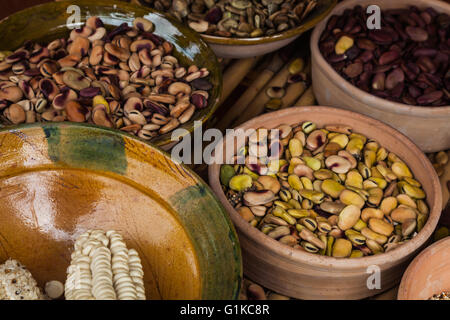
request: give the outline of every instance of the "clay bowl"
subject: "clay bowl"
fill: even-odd
[[[225,211],[206,184],[194,173],[182,165],[174,164],[168,155],[153,146],[134,137],[117,131],[84,124],[62,123],[50,123],[45,125],[31,124],[0,130],[0,232],[0,264],[9,258],[18,259],[28,268],[41,286],[52,279],[64,282],[74,242],[79,235],[89,229],[117,230],[123,235],[128,247],[138,251],[143,263],[147,299],[237,299],[242,276],[241,255],[238,239],[232,224]]]
[[[282,124],[295,124],[305,121],[313,121],[320,127],[329,124],[341,124],[350,125],[354,131],[376,140],[388,149],[393,151],[407,163],[415,176],[422,184],[427,196],[427,201],[430,208],[430,216],[422,231],[410,241],[387,253],[368,257],[349,259],[340,259],[312,254],[291,248],[267,236],[246,222],[229,203],[222,189],[219,178],[220,164],[214,164],[209,167],[209,184],[228,212],[238,232],[243,254],[244,272],[249,278],[274,291],[289,296],[302,299],[359,299],[378,294],[393,287],[400,282],[401,277],[409,262],[425,245],[435,228],[441,213],[442,204],[439,180],[429,160],[409,139],[394,129],[374,119],[352,112],[334,108],[314,106],[310,107],[295,107],[259,116],[237,127],[245,130],[263,127],[270,129]],[[381,288],[369,290],[366,283],[371,273],[367,274],[368,266],[379,266],[381,274]],[[216,161],[223,159],[223,141],[216,150]],[[225,140],[232,146],[232,137],[226,136]],[[237,149],[242,145],[237,144]]]
[[[67,8],[71,5],[76,5],[80,7],[81,24],[85,23],[86,19],[93,15],[101,18],[107,27],[113,28],[125,22],[131,25],[135,17],[144,17],[152,21],[155,26],[155,33],[175,45],[175,55],[182,64],[187,65],[194,64],[208,68],[210,72],[209,78],[213,85],[210,94],[209,102],[207,107],[196,112],[190,121],[178,127],[192,132],[194,128],[194,121],[200,121],[204,123],[210,118],[217,108],[222,88],[222,77],[220,67],[213,52],[197,33],[175,20],[155,10],[119,1],[99,0],[94,2],[86,0],[79,1],[68,1],[52,2],[28,8],[12,15],[0,21],[0,51],[17,49],[27,40],[32,40],[46,42],[61,37],[67,37],[70,31],[65,24],[73,12],[67,14]],[[171,138],[171,132],[152,139],[152,143],[167,150],[173,145]]]
[[[328,14],[336,4],[338,0],[318,0],[317,6],[299,26],[281,33],[270,36],[250,38],[239,38],[223,37],[201,34],[202,37],[219,57],[237,59],[246,58],[263,55],[277,50],[287,45],[296,39],[302,34],[313,27],[328,15]]]
[[[399,288],[398,297],[399,300],[426,300],[435,294],[438,294],[444,291],[450,291],[450,236],[435,243],[420,253],[411,263],[404,274]]]
[[[414,5],[420,8],[433,7],[436,11],[450,13],[450,4],[436,0],[348,0],[337,5],[332,11],[329,16],[318,24],[313,31],[310,44],[312,59],[312,70],[313,90],[319,104],[329,106],[339,107],[366,115],[385,122],[403,133],[416,143],[423,152],[431,152],[450,149],[450,106],[434,107],[412,106],[394,102],[377,97],[359,89],[348,82],[335,71],[325,60],[319,50],[318,42],[329,18],[334,14],[339,15],[346,9],[361,5],[364,9],[369,5],[378,5],[381,9],[400,8]]]

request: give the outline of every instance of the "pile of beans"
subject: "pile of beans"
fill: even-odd
[[[217,0],[138,0],[138,3],[144,5],[154,8],[160,11],[167,12],[188,25],[197,32],[212,35],[224,37],[252,37],[270,36],[287,30],[299,26],[302,22],[314,9],[319,2],[315,0]]]
[[[450,17],[446,14],[441,14],[430,8],[421,10],[416,7],[386,10],[381,12],[381,29],[368,30],[367,25],[367,14],[361,6],[357,6],[353,9],[348,9],[340,16],[332,15],[320,39],[319,48],[328,63],[342,76],[348,81],[357,87],[376,96],[393,101],[410,105],[431,106],[439,106],[450,105]]]
[[[336,257],[360,257],[390,251],[416,235],[421,230],[428,218],[429,208],[424,200],[426,196],[420,182],[416,180],[405,162],[393,153],[388,151],[376,141],[354,132],[350,127],[342,125],[328,125],[321,129],[311,122],[305,122],[296,126],[283,125],[271,130],[261,128],[249,136],[247,145],[239,149],[231,164],[221,165],[220,180],[227,197],[243,219],[270,237],[292,247],[312,253]]]
[[[29,42],[6,57],[0,63],[0,110],[4,110],[0,120],[4,125],[52,121],[87,122],[102,126],[119,129],[136,135],[146,140],[171,131],[192,118],[196,110],[208,106],[209,92],[213,85],[208,81],[209,70],[192,65],[184,68],[173,55],[173,45],[152,32],[154,27],[151,21],[141,18],[136,18],[131,27],[125,23],[108,32],[99,17],[90,17],[82,28],[73,30],[68,39],[57,39],[46,45]]]

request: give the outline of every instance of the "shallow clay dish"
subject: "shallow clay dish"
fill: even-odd
[[[164,15],[156,10],[119,1],[99,0],[95,1],[80,0],[76,1],[68,1],[52,2],[32,7],[16,13],[0,21],[0,51],[17,49],[27,40],[47,42],[60,37],[67,37],[70,31],[67,27],[67,20],[74,12],[67,13],[67,8],[72,5],[76,5],[80,7],[81,26],[91,16],[97,16],[101,18],[107,27],[118,26],[126,21],[130,26],[136,17],[145,17],[154,23],[155,27],[154,33],[164,38],[173,44],[176,50],[174,54],[183,65],[195,64],[207,68],[210,72],[209,78],[214,87],[210,91],[209,103],[207,107],[196,112],[190,121],[178,127],[192,132],[194,128],[194,121],[201,121],[205,123],[217,109],[222,87],[222,77],[220,67],[214,53],[200,37],[197,33],[173,19]],[[171,131],[154,139],[150,142],[168,150],[173,144],[171,140]]]
[[[223,208],[206,185],[191,171],[182,165],[177,165],[164,153],[154,147],[131,136],[117,131],[83,124],[62,123],[64,124],[26,125],[0,131],[0,264],[8,258],[18,259],[29,269],[42,287],[48,280],[58,280],[64,282],[74,242],[79,235],[88,229],[115,229],[123,235],[128,247],[136,249],[141,257],[145,274],[144,279],[148,299],[236,299],[239,293],[242,269],[239,243],[233,227]]]
[[[281,33],[270,36],[250,38],[237,38],[223,37],[201,34],[202,37],[210,46],[219,57],[237,59],[263,55],[277,50],[287,45],[299,37],[303,33],[312,28],[324,18],[333,9],[337,2],[337,0],[318,0],[318,3],[316,7],[303,21],[299,26]]]
[[[228,201],[222,189],[219,178],[220,164],[214,164],[209,167],[209,183],[230,215],[237,229],[242,249],[245,274],[251,279],[276,292],[289,296],[302,299],[359,299],[378,294],[389,289],[398,284],[409,262],[425,245],[435,228],[441,214],[442,204],[439,180],[428,158],[406,137],[392,128],[374,119],[356,113],[334,108],[313,106],[311,107],[295,107],[259,116],[243,124],[238,128],[247,129],[264,127],[270,129],[282,124],[297,124],[304,121],[313,121],[320,127],[329,124],[343,124],[351,126],[354,132],[358,132],[376,140],[387,149],[394,152],[408,164],[416,178],[420,181],[427,195],[427,200],[430,210],[430,216],[422,231],[410,241],[387,253],[368,257],[349,259],[340,259],[312,254],[291,248],[267,236],[241,218]],[[381,289],[368,290],[367,280],[371,273],[367,273],[368,267],[373,265],[379,266],[381,273]],[[222,145],[218,146],[217,160],[223,158]],[[225,137],[229,142],[231,137]]]
[[[399,288],[398,297],[399,300],[427,300],[435,294],[443,292],[450,292],[450,236],[435,243],[420,253],[411,263],[404,274]]]
[[[343,78],[326,62],[319,50],[318,41],[330,17],[335,14],[340,15],[346,9],[360,5],[364,8],[370,5],[378,5],[382,9],[401,8],[415,5],[420,8],[433,7],[436,11],[450,13],[450,4],[444,1],[432,0],[348,0],[339,4],[331,11],[330,15],[316,26],[312,34],[310,43],[312,60],[312,70],[313,90],[319,104],[342,108],[364,114],[387,123],[403,133],[415,142],[423,152],[432,152],[450,149],[450,106],[434,107],[412,106],[394,102],[377,97],[357,88]]]

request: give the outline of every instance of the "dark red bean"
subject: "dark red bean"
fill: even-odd
[[[357,62],[351,64],[346,67],[343,71],[348,77],[353,78],[357,77],[358,76],[362,73],[363,69],[363,65],[362,62],[357,61]]]
[[[205,20],[212,24],[216,24],[221,20],[223,15],[222,10],[218,7],[212,7],[208,12],[205,17]]]
[[[415,12],[411,12],[409,15],[416,23],[419,27],[424,28],[426,24],[422,18],[421,18],[419,14]]]
[[[385,73],[380,72],[380,73],[375,74],[375,75],[373,78],[372,84],[372,88],[375,90],[384,90],[385,86]]]
[[[337,15],[333,15],[333,17],[332,15],[328,21],[327,26],[327,30],[330,31],[334,29],[336,25],[338,20],[338,16]]]
[[[357,60],[359,60],[363,62],[364,63],[366,63],[372,60],[374,56],[372,51],[370,51],[366,50],[358,56]]]
[[[353,61],[351,60],[353,60],[360,54],[361,50],[356,46],[353,46],[347,50],[344,55],[346,56],[347,60]]]
[[[417,98],[417,103],[423,105],[430,104],[442,98],[443,94],[443,92],[441,91],[434,91],[429,93],[428,93],[421,96]]]
[[[416,63],[419,68],[424,72],[436,73],[436,67],[431,59],[427,56],[420,56]]]
[[[405,28],[406,33],[407,33],[411,40],[418,42],[422,42],[427,40],[428,39],[428,35],[427,31],[419,27],[413,27],[409,26]]]
[[[405,104],[411,105],[415,105],[417,104],[416,100],[412,97],[408,95],[404,95],[401,100]]]
[[[388,74],[386,78],[385,85],[386,89],[390,90],[397,86],[400,83],[404,82],[405,78],[403,70],[400,68],[396,68]]]
[[[372,51],[376,49],[376,46],[374,42],[369,39],[365,38],[360,38],[356,40],[356,43],[359,48],[363,50],[367,50]]]
[[[202,109],[206,107],[207,105],[207,101],[205,97],[203,95],[199,94],[193,94],[191,97],[191,103],[198,109]]]
[[[402,95],[404,88],[404,82],[400,82],[392,89],[391,93],[392,97],[396,98],[400,98]]]
[[[392,35],[386,31],[385,31],[382,29],[378,30],[372,30],[368,32],[369,37],[377,43],[383,45],[392,43],[393,39]]]
[[[211,82],[204,78],[199,78],[192,81],[191,80],[191,84],[195,89],[207,91],[211,89],[212,89],[213,86]]]
[[[426,56],[431,57],[435,56],[438,52],[436,49],[432,48],[418,48],[413,52],[413,56],[417,57],[422,56]]]
[[[427,12],[425,11],[420,13],[420,17],[422,18],[425,23],[426,24],[430,24],[432,20],[432,18],[430,14]]]
[[[408,90],[409,94],[414,98],[415,98],[419,97],[422,93],[422,91],[417,87],[413,85],[409,85]]]
[[[400,53],[399,52],[395,50],[390,50],[392,51],[388,51],[382,54],[379,59],[379,64],[381,65],[385,65],[390,63],[394,61],[400,57]]]
[[[328,62],[333,63],[335,63],[337,62],[344,61],[346,58],[347,57],[343,54],[338,55],[334,53],[332,54],[328,57],[327,58]]]
[[[168,109],[168,108],[161,104],[158,104],[149,100],[145,100],[144,103],[145,107],[150,111],[153,113],[157,113],[162,115],[164,116],[168,116],[170,112]]]
[[[335,49],[335,41],[333,40],[330,40],[320,43],[319,47],[321,52],[323,55],[327,56],[333,53]]]

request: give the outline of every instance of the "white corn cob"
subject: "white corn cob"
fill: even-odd
[[[105,232],[101,230],[90,230],[80,236],[75,243],[71,264],[67,270],[68,275],[65,286],[65,296],[67,300],[83,300],[87,299],[104,300],[145,300],[145,292],[143,278],[143,269],[137,251],[133,249],[128,250],[122,236],[117,232],[112,230]]]

